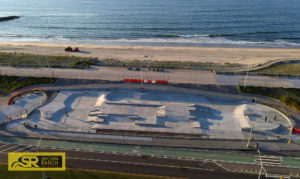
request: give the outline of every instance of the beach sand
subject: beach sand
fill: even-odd
[[[54,44],[19,42],[18,43],[14,42],[11,43],[7,42],[0,42],[0,52],[17,52],[48,55],[70,55],[86,57],[98,57],[99,59],[110,58],[114,58],[122,60],[144,60],[167,61],[185,61],[202,62],[225,63],[255,64],[263,63],[270,60],[283,59],[300,59],[300,49],[265,48],[222,48],[200,47],[162,47],[154,46],[156,47],[148,46],[116,46],[94,45],[88,45],[82,44],[78,45],[70,44]],[[81,52],[77,53],[65,53],[64,48],[68,46],[80,48]]]

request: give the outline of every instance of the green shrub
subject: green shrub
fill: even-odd
[[[30,77],[24,77],[6,76],[0,76],[0,96],[4,96],[10,93],[11,92],[23,87],[38,84],[51,84],[55,83],[56,80],[52,78],[48,78],[40,77],[42,78]]]
[[[97,63],[97,59],[89,58],[85,57],[65,56],[60,56],[40,55],[29,54],[19,53],[14,53],[0,52],[0,65],[20,66],[37,67],[62,67],[81,68],[86,67],[86,63],[88,66]]]
[[[246,93],[257,94],[271,97],[279,100],[285,104],[295,109],[300,111],[300,89],[296,89],[290,88],[289,89],[285,88],[276,88],[258,87],[249,86],[245,88],[243,87],[239,87],[239,90],[242,92]]]

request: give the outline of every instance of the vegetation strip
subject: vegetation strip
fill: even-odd
[[[274,98],[279,100],[285,104],[289,106],[298,111],[300,111],[300,89],[288,88],[275,88],[261,87],[247,86],[246,88],[242,87],[239,87],[240,92],[247,93],[262,95]]]
[[[250,71],[248,73],[250,75],[258,75],[275,76],[279,76],[277,77],[284,76],[300,76],[300,61],[298,60],[288,60],[286,61],[282,61],[272,64],[268,66],[253,70],[251,70],[252,67],[251,66]],[[243,70],[245,71],[236,71],[238,72],[231,71],[233,72],[227,71],[221,71],[217,73],[224,74],[246,74],[247,72],[247,69]]]
[[[208,62],[199,62],[179,61],[160,61],[142,60],[144,61],[138,60],[127,60],[127,61],[116,59],[110,58],[112,59],[104,59],[100,60],[101,65],[105,66],[126,67],[130,68],[131,67],[136,67],[153,68],[149,70],[155,70],[158,68],[179,69],[185,69],[206,70],[216,70],[224,68],[237,68],[243,66],[242,64],[228,63],[220,64]]]
[[[5,96],[10,93],[20,88],[37,84],[51,84],[55,83],[56,79],[52,78],[38,77],[24,77],[6,76],[0,76],[0,97],[3,96]]]
[[[87,68],[91,65],[95,64],[99,61],[98,60],[90,57],[86,57],[64,56],[60,56],[40,55],[30,54],[18,53],[14,53],[0,52],[0,65],[14,66],[35,67],[54,67],[75,68]]]
[[[229,70],[233,68],[235,69],[246,66],[245,65],[233,63],[228,63],[220,64],[222,63],[200,62],[178,61],[162,61],[140,60],[122,60],[110,58],[108,59],[101,59],[89,57],[67,56],[60,56],[40,55],[32,54],[18,53],[0,52],[0,65],[14,66],[37,67],[53,67],[76,68],[87,68],[93,65],[100,64],[101,66],[122,67],[132,68],[133,67],[140,67],[149,68],[154,71],[159,70],[158,68],[179,69],[188,69],[211,70],[220,70],[225,69]]]
[[[300,64],[293,64],[283,63],[283,62],[280,64],[274,64],[268,67],[261,69],[250,72],[249,74],[256,75],[266,75],[283,76],[300,76]]]

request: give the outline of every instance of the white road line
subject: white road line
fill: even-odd
[[[257,160],[257,162],[261,162],[270,163],[281,163],[279,164],[283,163],[280,161],[276,161],[264,160]]]
[[[15,146],[10,147],[1,151],[0,152],[2,152],[3,154],[3,152],[16,147],[19,147],[15,145]]]
[[[84,160],[96,161],[103,162],[117,163],[126,164],[140,165],[149,166],[165,167],[172,168],[182,168],[193,169],[200,170],[211,171],[215,171],[212,169],[207,169],[192,167],[179,166],[167,165],[154,164],[144,163],[137,163],[133,162],[119,161],[108,160],[94,159],[78,158],[66,157],[67,159]]]
[[[7,145],[0,146],[0,148],[2,148],[11,144],[5,144]]]
[[[276,159],[281,158],[278,156],[266,155],[262,155],[261,158],[271,158]],[[256,155],[255,157],[258,158],[260,158],[260,157]]]
[[[26,148],[22,148],[20,149],[19,149],[15,151],[12,152],[19,152],[23,150],[26,150]]]
[[[52,149],[52,147],[46,146],[40,146],[37,148],[44,149]]]

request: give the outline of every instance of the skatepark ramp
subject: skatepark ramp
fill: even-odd
[[[249,118],[245,116],[245,114],[246,104],[242,104],[244,105],[240,105],[235,108],[234,113],[234,114],[239,116],[238,121],[240,125],[241,129],[241,130],[245,130],[250,129]]]

